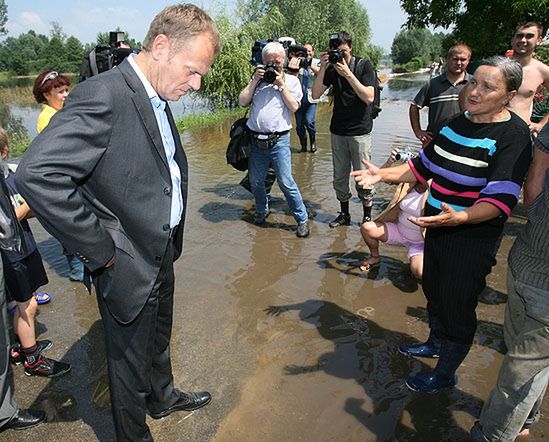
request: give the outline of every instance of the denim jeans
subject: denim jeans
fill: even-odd
[[[314,137],[316,130],[315,124],[316,114],[316,103],[310,103],[307,101],[302,101],[301,106],[295,114],[296,122],[296,131],[300,140],[302,146],[306,146],[307,137],[306,139],[307,133],[308,133],[310,137]]]
[[[275,145],[269,149],[260,148],[253,140],[249,160],[249,167],[250,181],[256,205],[256,210],[257,214],[263,215],[268,212],[268,199],[265,187],[265,179],[270,165],[275,171],[278,183],[281,190],[284,194],[292,214],[297,223],[302,223],[308,220],[308,215],[302,197],[295,181],[292,175],[292,170],[290,144],[290,134],[286,133],[280,137]]]
[[[549,378],[549,292],[529,286],[514,280],[511,269],[507,275],[508,298],[504,326],[505,340],[508,350],[501,367],[496,386],[487,399],[481,412],[480,419],[472,429],[471,438],[475,441],[514,441],[520,431],[524,428],[528,428],[539,416],[539,411]]]

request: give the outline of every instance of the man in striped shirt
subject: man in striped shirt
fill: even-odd
[[[541,405],[549,378],[549,196],[549,125],[545,125],[535,141],[534,159],[529,170],[525,188],[525,204],[528,208],[528,222],[517,238],[509,255],[509,268],[507,277],[508,299],[504,324],[505,342],[508,350],[501,367],[496,386],[484,404],[479,420],[471,430],[472,441],[514,441],[518,434],[526,434],[528,430],[539,418]]]
[[[410,105],[409,114],[410,121],[414,135],[422,142],[423,148],[430,142],[435,132],[451,117],[460,112],[459,101],[459,94],[461,90],[471,77],[466,71],[472,53],[470,47],[464,44],[458,44],[451,47],[448,52],[446,62],[446,72],[432,79],[422,87]],[[421,129],[419,110],[425,106],[429,107],[428,125],[425,131]]]

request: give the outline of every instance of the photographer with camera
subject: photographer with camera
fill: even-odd
[[[278,42],[270,42],[262,50],[263,65],[258,65],[249,84],[240,92],[239,101],[241,106],[252,106],[247,124],[252,136],[252,143],[249,161],[250,181],[256,204],[255,224],[262,225],[269,214],[268,199],[264,183],[270,165],[274,168],[280,188],[284,194],[297,225],[296,235],[301,238],[309,235],[308,216],[302,197],[292,174],[290,143],[291,116],[298,110],[302,96],[301,87],[297,76],[287,75],[283,72],[286,55],[283,45]]]
[[[312,88],[312,99],[319,99],[326,89],[332,85],[334,100],[334,108],[330,128],[331,134],[334,186],[341,208],[338,217],[329,224],[332,228],[350,224],[349,201],[351,197],[349,178],[351,170],[359,170],[363,168],[362,160],[370,158],[372,121],[371,108],[374,98],[375,72],[370,62],[352,55],[352,38],[347,32],[339,32],[330,35],[329,46],[330,50],[321,55],[321,66]],[[363,204],[363,223],[371,220],[371,210],[373,195],[372,189],[366,189],[356,186],[359,197]]]
[[[301,84],[303,95],[300,108],[295,114],[296,120],[296,131],[300,141],[302,154],[307,152],[307,134],[309,135],[310,143],[310,150],[313,154],[318,150],[315,142],[316,128],[316,105],[318,101],[313,99],[311,90],[316,76],[320,70],[319,59],[314,58],[314,50],[312,44],[303,45],[307,52],[306,57],[300,57],[300,61],[298,75]]]

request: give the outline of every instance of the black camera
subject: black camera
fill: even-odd
[[[277,77],[277,69],[276,65],[272,62],[268,62],[264,67],[265,72],[264,73],[263,80],[269,84],[273,84]]]
[[[330,63],[335,64],[340,61],[344,60],[344,54],[342,50],[340,49],[333,49],[328,51],[328,59]]]
[[[300,68],[307,68],[311,66],[312,62],[312,58],[303,58],[301,59],[300,60],[300,65],[299,63]]]

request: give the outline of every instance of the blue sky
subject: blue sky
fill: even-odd
[[[32,29],[39,33],[48,35],[51,28],[51,21],[57,21],[67,35],[73,35],[85,43],[95,41],[97,33],[112,30],[118,26],[138,41],[142,41],[154,15],[164,7],[177,2],[174,0],[117,0],[113,1],[97,0],[5,0],[8,7],[8,36],[17,36]],[[372,42],[385,48],[388,53],[393,39],[406,19],[406,14],[402,11],[398,0],[359,0],[368,10],[372,32]],[[213,13],[219,5],[233,5],[235,1],[197,0],[193,2]]]

